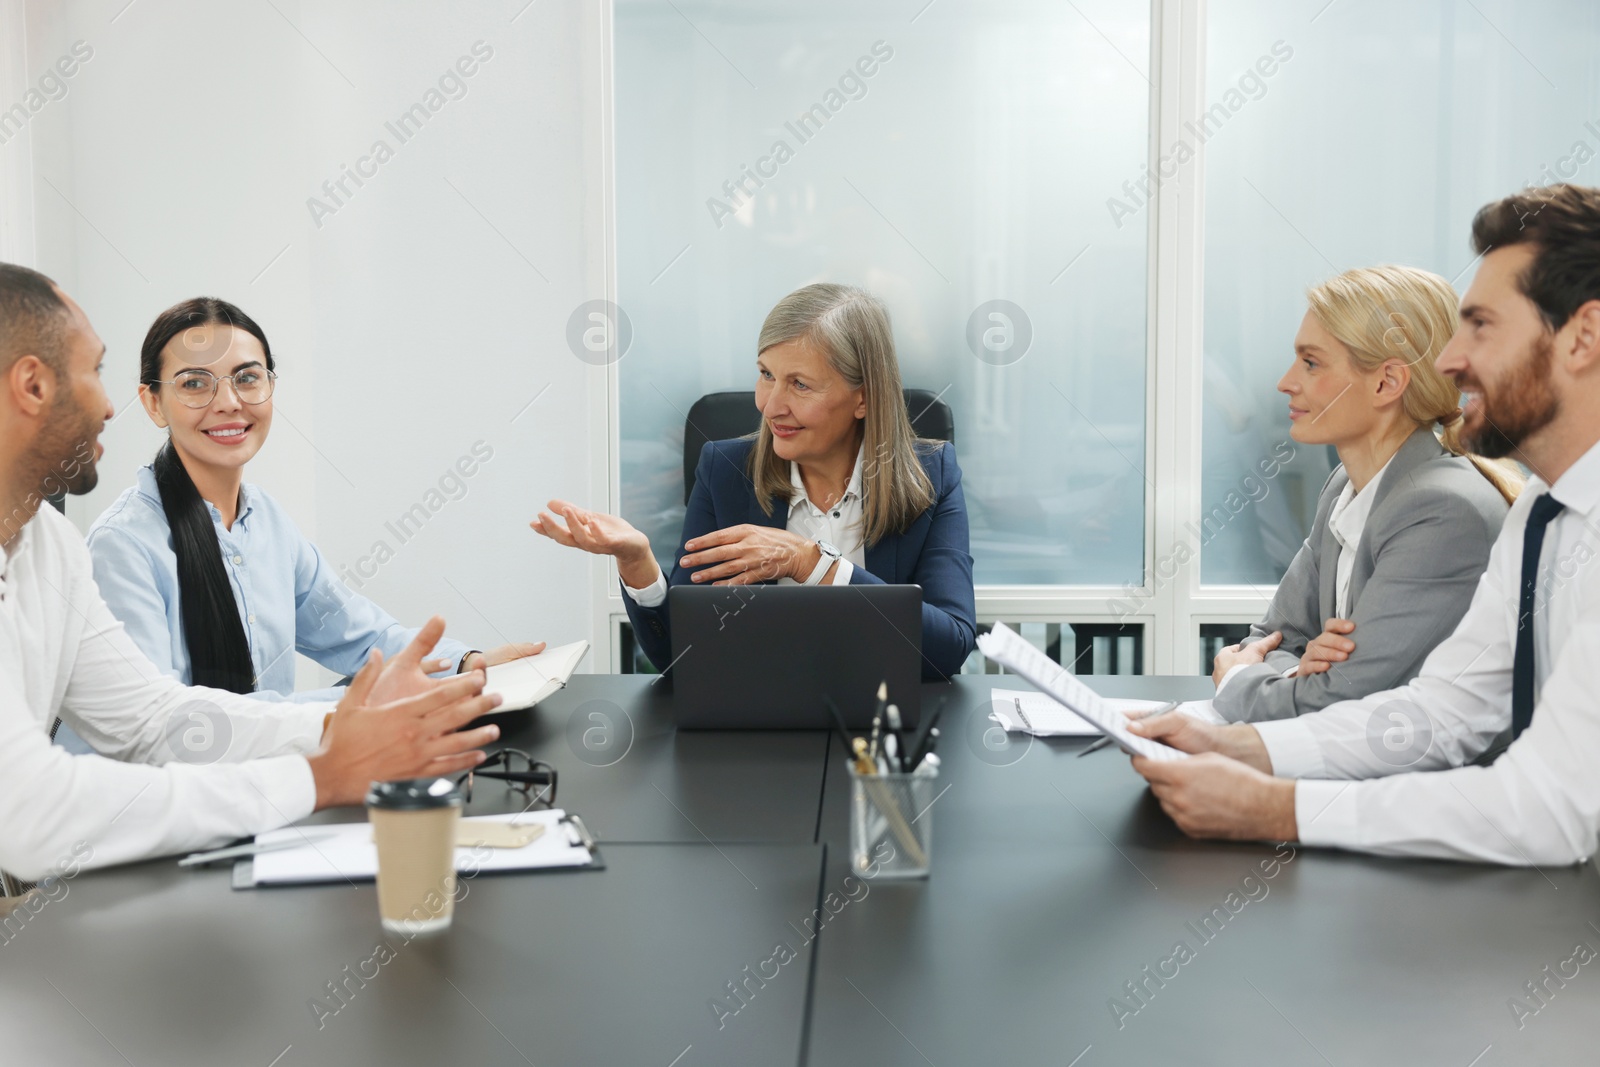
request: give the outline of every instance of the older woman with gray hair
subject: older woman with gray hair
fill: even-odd
[[[755,435],[708,443],[702,450],[671,575],[661,573],[647,536],[622,519],[553,499],[530,526],[557,543],[616,558],[631,622],[643,650],[659,668],[670,663],[667,587],[682,584],[738,585],[772,581],[812,585],[915,584],[922,587],[922,674],[940,681],[957,672],[975,644],[975,608],[967,514],[953,444],[915,439],[905,407],[888,313],[881,301],[858,287],[814,283],[785,296],[768,314],[758,340],[756,398],[763,419]]]

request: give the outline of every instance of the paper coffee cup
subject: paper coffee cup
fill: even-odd
[[[453,782],[445,778],[425,778],[373,783],[365,799],[378,855],[377,887],[380,915],[383,929],[409,938],[446,929],[452,921],[456,886],[454,859],[455,837],[463,799]]]

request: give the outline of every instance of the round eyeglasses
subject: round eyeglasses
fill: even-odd
[[[462,789],[466,803],[471,803],[474,778],[478,777],[505,781],[509,789],[518,793],[529,801],[527,808],[536,807],[551,808],[554,804],[557,781],[557,770],[548,763],[533,759],[526,753],[518,749],[506,748],[490,755],[480,764],[459,777],[456,784]]]
[[[258,405],[264,403],[273,395],[276,377],[275,372],[257,367],[240,370],[231,375],[218,376],[206,370],[198,369],[182,371],[171,380],[155,380],[146,384],[172,384],[179,403],[192,408],[204,408],[216,398],[222,382],[227,381],[240,401],[248,405]]]

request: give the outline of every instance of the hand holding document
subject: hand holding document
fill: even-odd
[[[985,656],[1020,676],[1064,708],[1111,737],[1125,750],[1155,760],[1186,759],[1187,754],[1164,744],[1132,734],[1127,728],[1127,720],[1123,712],[1091,690],[1065,669],[1001,623],[996,623],[991,632],[978,638],[978,646]]]
[[[502,704],[495,709],[496,713],[517,710],[530,707],[562,688],[588,650],[590,644],[585,640],[545,650],[538,654],[487,667],[484,694],[499,694],[502,698]]]

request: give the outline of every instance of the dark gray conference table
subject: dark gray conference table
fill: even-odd
[[[0,948],[0,1064],[128,1067],[366,1065],[470,1067],[505,1064],[794,1065],[800,1051],[811,950],[786,924],[803,920],[815,904],[822,849],[816,845],[604,845],[605,871],[475,877],[447,934],[409,943],[381,932],[371,884],[232,891],[225,871],[183,872],[167,860],[81,875]],[[725,992],[746,966],[760,968],[781,940],[797,954],[741,1006]],[[740,1010],[719,1020],[708,1006],[712,997]]]
[[[941,794],[933,807],[933,874],[926,882],[871,884],[866,898],[842,907],[819,936],[808,1051],[813,1064],[1245,1064],[1567,1064],[1596,1062],[1600,959],[1578,969],[1520,1029],[1508,998],[1540,1007],[1523,986],[1571,957],[1579,941],[1600,952],[1600,880],[1593,865],[1536,871],[1425,861],[1396,861],[1267,845],[1191,841],[1176,830],[1119,751],[1108,749],[1078,759],[1083,739],[1006,743],[983,728],[993,677],[958,680],[944,715]],[[838,743],[831,748],[820,834],[829,847],[824,888],[844,895],[847,875],[849,783]],[[1207,696],[1208,678],[1087,678],[1103,695],[1179,699]],[[1143,983],[1143,1000],[1128,995],[1128,982]],[[1224,919],[1201,920],[1221,905]],[[1191,951],[1173,958],[1179,940]]]
[[[449,934],[405,946],[320,1027],[311,1001],[369,958],[381,937],[370,885],[230,892],[224,873],[179,873],[169,860],[82,875],[0,948],[0,1063],[177,1064],[419,1063],[654,1064],[683,1067],[706,1063],[917,1064],[1414,1064],[1477,1065],[1593,1062],[1600,962],[1585,965],[1560,988],[1542,969],[1562,967],[1579,942],[1600,950],[1600,881],[1592,865],[1536,872],[1188,841],[1160,812],[1118,752],[1074,758],[1084,741],[1010,743],[983,726],[992,676],[963,678],[949,688],[930,880],[862,887],[845,881],[847,789],[839,747],[820,733],[676,733],[668,697],[642,678],[582,676],[531,716],[508,717],[506,739],[561,769],[561,802],[604,829],[606,871],[476,878]],[[1163,698],[1204,695],[1200,678],[1089,678],[1105,694]],[[797,953],[734,1014],[727,986],[763,964],[780,941]],[[810,941],[806,922],[828,893],[855,897]],[[625,713],[633,744],[577,731],[608,726],[590,713]],[[503,810],[513,798],[498,783],[480,782],[475,810]],[[1508,1002],[1517,996],[1533,1009],[1519,1029]],[[1160,969],[1181,939],[1190,956]],[[1547,981],[1544,1006],[1523,984]],[[1194,930],[1216,906],[1207,935]]]

